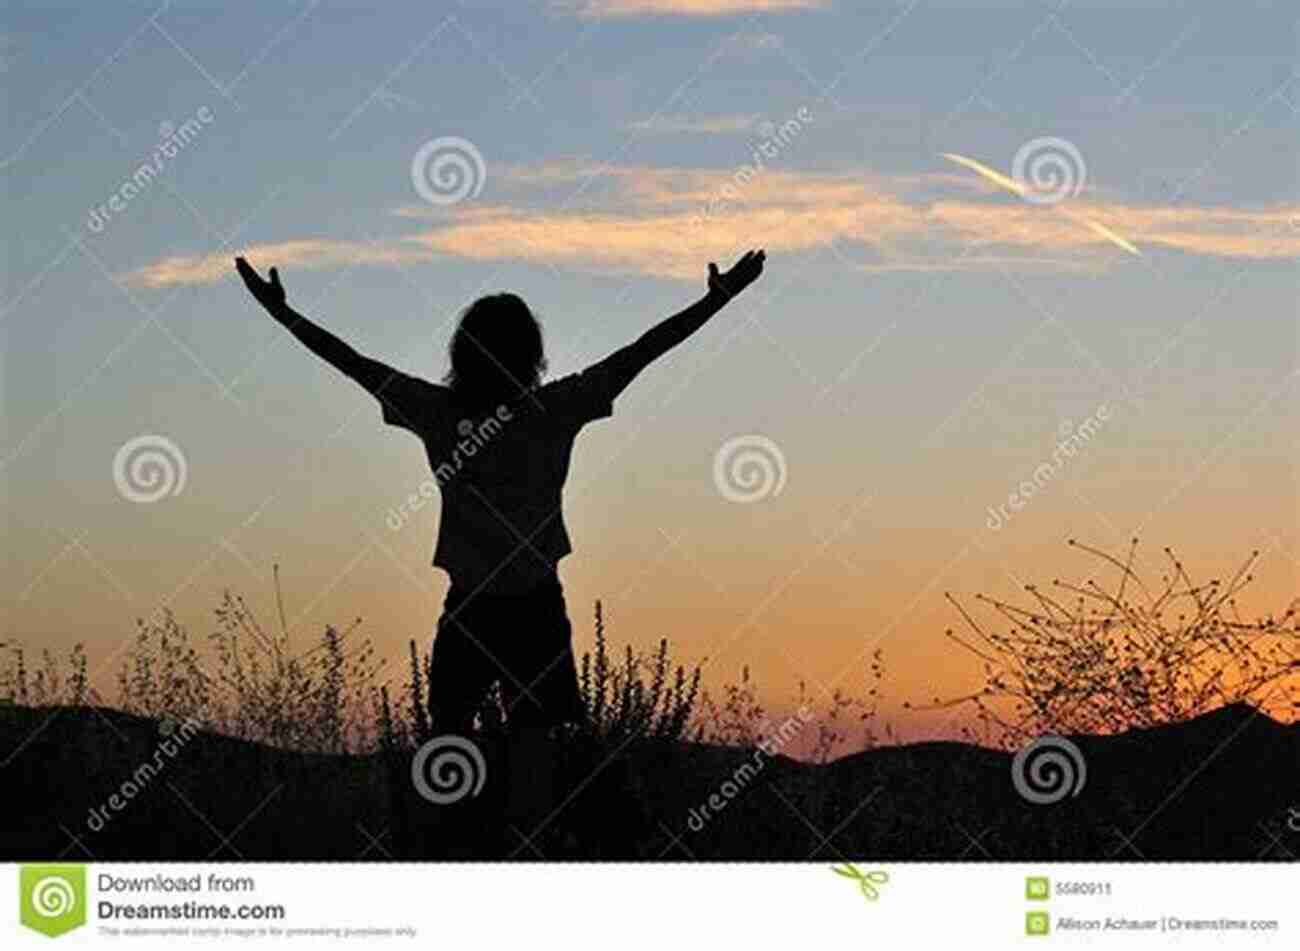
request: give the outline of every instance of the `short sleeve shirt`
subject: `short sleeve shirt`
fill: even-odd
[[[607,368],[598,363],[583,372],[547,383],[500,405],[471,411],[462,406],[451,388],[397,372],[378,393],[384,421],[415,433],[423,441],[433,480],[441,492],[441,516],[432,564],[447,571],[454,583],[502,592],[527,590],[554,574],[556,563],[573,549],[562,512],[562,494],[577,433],[589,422],[611,416],[614,390]]]

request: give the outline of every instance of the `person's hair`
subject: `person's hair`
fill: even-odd
[[[481,297],[466,308],[451,339],[448,350],[450,368],[444,379],[459,400],[473,406],[509,400],[538,385],[546,366],[540,324],[526,303],[517,294],[499,293]]]

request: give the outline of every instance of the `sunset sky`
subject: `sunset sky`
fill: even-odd
[[[883,650],[885,711],[905,735],[952,735],[951,715],[903,712],[902,703],[970,692],[979,671],[942,632],[960,621],[942,594],[1014,596],[1024,582],[1099,576],[1066,539],[1118,550],[1139,534],[1143,571],[1156,578],[1168,544],[1205,580],[1263,551],[1247,614],[1285,608],[1297,592],[1297,283],[1300,225],[1297,13],[1292,3],[761,0],[468,0],[462,3],[8,4],[1,15],[6,247],[1,316],[4,386],[0,461],[7,525],[4,639],[60,652],[84,640],[97,686],[110,692],[135,620],[168,605],[201,637],[223,588],[238,589],[271,620],[273,563],[279,563],[296,642],[357,617],[400,679],[406,640],[427,644],[447,583],[430,565],[437,505],[391,517],[430,475],[418,440],[383,424],[373,398],[307,353],[248,297],[229,263],[236,253],[279,270],[293,305],[364,352],[408,372],[438,379],[457,312],[485,292],[515,290],[542,318],[552,376],[580,370],[701,295],[709,260],[725,265],[751,246],[768,249],[765,277],[680,349],[649,369],[579,441],[565,501],[575,552],[561,566],[579,651],[590,645],[592,601],[602,598],[612,641],[650,649],[663,635],[716,686],[749,667],[773,708],[787,703],[802,679],[813,693],[863,690],[870,651]],[[132,501],[114,478],[118,451],[139,436],[163,436],[183,460],[185,483],[156,501]],[[717,484],[714,459],[736,437],[757,437],[781,483],[751,502]],[[1065,160],[1063,194],[1020,196],[943,155],[956,153],[1009,178],[1037,150]],[[464,139],[470,177],[460,197],[432,187],[426,143]],[[991,514],[1053,459],[1064,461],[1009,518]],[[1085,422],[1093,436],[1071,456],[1053,451]],[[159,174],[126,191],[142,163]]]

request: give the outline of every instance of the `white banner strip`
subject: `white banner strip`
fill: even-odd
[[[12,945],[39,944],[59,936],[67,947],[192,947],[233,940],[250,947],[293,942],[303,948],[339,943],[358,949],[420,945],[510,947],[536,942],[615,943],[619,951],[685,943],[691,947],[844,945],[884,939],[967,948],[1117,941],[1125,945],[1232,948],[1298,946],[1300,913],[1295,910],[1299,877],[1296,865],[956,864],[853,864],[696,864],[664,865],[118,863],[8,865]]]

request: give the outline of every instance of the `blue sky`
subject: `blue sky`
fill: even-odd
[[[86,638],[107,663],[136,617],[169,603],[199,625],[225,585],[264,593],[272,560],[283,561],[304,626],[363,613],[385,651],[428,634],[444,584],[427,566],[436,511],[392,534],[384,514],[427,476],[415,441],[384,429],[368,398],[316,363],[254,306],[220,262],[244,251],[262,268],[278,262],[292,302],[365,351],[410,372],[439,376],[454,315],[480,292],[515,289],[542,315],[555,372],[567,372],[605,354],[700,294],[707,263],[764,244],[771,260],[764,282],[625,394],[614,420],[583,436],[568,500],[576,551],[565,572],[581,638],[588,603],[603,596],[634,641],[669,634],[728,674],[751,661],[777,692],[803,676],[829,686],[877,639],[895,646],[902,695],[966,676],[937,635],[951,622],[941,590],[1011,590],[1027,573],[1074,570],[1061,542],[1077,533],[1107,548],[1132,535],[1193,550],[1211,572],[1258,546],[1271,552],[1262,577],[1272,597],[1295,588],[1295,255],[1300,248],[1295,9],[1283,3],[721,3],[608,1],[583,3],[8,5],[2,17],[7,241],[4,293],[4,481],[10,519],[9,634],[60,647]],[[1080,157],[1081,190],[1057,207],[1025,203],[939,156],[954,151],[1010,175],[1017,151],[1045,137],[1069,142]],[[779,446],[790,477],[782,494],[754,505],[729,505],[710,480],[715,450],[737,434],[762,434]],[[986,510],[1051,452],[1057,432],[1109,404],[1115,421],[1012,526],[990,533]],[[186,458],[186,489],[153,505],[124,502],[111,479],[114,451],[138,434],[165,434]],[[429,204],[413,186],[411,161],[427,141],[458,136],[481,157],[479,192],[452,205]],[[202,109],[198,133],[98,231],[87,218]],[[809,117],[706,223],[690,225],[779,127]],[[1142,250],[1129,256],[1069,215],[1101,221]]]

